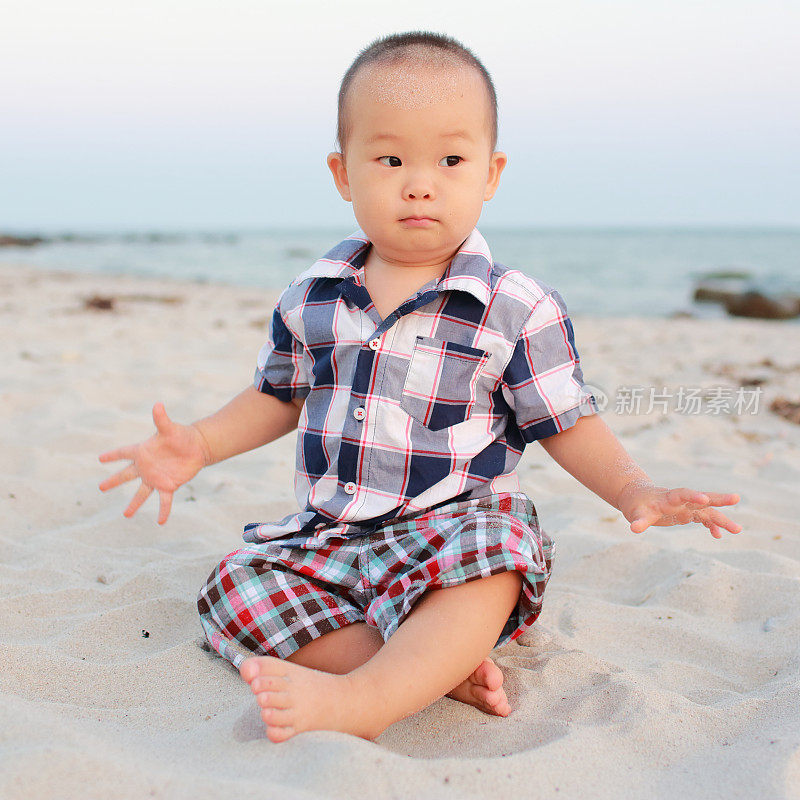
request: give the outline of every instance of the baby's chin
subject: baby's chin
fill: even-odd
[[[423,229],[413,229],[391,237],[379,237],[375,239],[369,238],[377,254],[387,260],[412,263],[422,261],[428,262],[439,261],[452,257],[459,249],[470,232],[461,236],[451,234],[446,236],[438,235],[429,230]]]

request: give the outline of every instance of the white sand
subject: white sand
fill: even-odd
[[[766,378],[758,415],[613,414],[614,400],[604,417],[652,477],[663,484],[741,493],[743,500],[731,514],[746,530],[717,542],[700,526],[652,529],[637,537],[618,514],[560,470],[538,446],[530,447],[520,469],[524,483],[559,550],[540,619],[528,635],[496,652],[514,710],[508,719],[490,717],[447,698],[387,730],[375,743],[331,732],[302,734],[279,746],[266,741],[251,692],[227,663],[202,649],[195,594],[221,556],[240,546],[243,523],[280,517],[295,508],[291,482],[294,437],[207,470],[177,495],[168,525],[159,528],[153,498],[131,521],[121,517],[133,485],[103,496],[96,486],[112,469],[97,462],[98,453],[151,434],[150,408],[159,399],[178,421],[189,421],[214,410],[249,383],[273,298],[261,291],[132,279],[60,275],[4,267],[0,271],[0,565],[0,738],[0,795],[4,798],[347,798],[484,797],[639,798],[708,797],[800,798],[800,528],[795,505],[800,485],[800,429],[767,411],[767,402],[779,393],[800,400],[800,325],[770,322],[575,318],[577,339],[587,379],[613,394],[618,385],[736,387],[738,378]],[[82,310],[82,299],[95,293],[130,297],[111,312]]]

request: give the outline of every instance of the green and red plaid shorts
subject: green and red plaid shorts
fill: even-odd
[[[524,494],[501,494],[445,505],[414,515],[393,520],[370,533],[352,538],[331,538],[322,543],[305,533],[249,545],[225,556],[198,595],[198,608],[206,637],[212,648],[238,668],[245,658],[255,655],[288,656],[320,636],[354,622],[364,622],[377,628],[386,642],[428,589],[449,587],[508,571],[521,572],[523,581],[518,603],[503,628],[496,647],[514,639],[533,624],[541,610],[544,590],[550,575],[554,544],[540,528],[534,504]]]

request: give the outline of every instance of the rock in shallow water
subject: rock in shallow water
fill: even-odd
[[[735,316],[769,319],[790,319],[800,315],[800,299],[794,296],[786,294],[773,297],[768,296],[756,291],[749,291],[742,294],[729,297],[724,302],[725,308],[728,314]]]
[[[0,247],[30,247],[46,242],[44,238],[36,236],[26,237],[22,237],[10,235],[0,235]]]
[[[752,274],[742,271],[720,271],[702,274],[694,286],[693,301],[697,303],[717,303],[724,306],[728,314],[735,316],[769,319],[788,319],[800,316],[800,296],[786,291],[770,295],[761,290],[754,282]]]

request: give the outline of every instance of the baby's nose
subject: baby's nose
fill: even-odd
[[[411,200],[416,199],[431,199],[433,196],[433,191],[428,189],[418,188],[412,189],[407,189],[405,194],[406,198]]]
[[[433,182],[428,178],[418,174],[408,180],[404,188],[404,195],[406,199],[414,200],[417,199],[433,199],[435,192]]]

